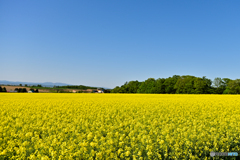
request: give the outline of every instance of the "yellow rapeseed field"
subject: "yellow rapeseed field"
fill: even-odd
[[[240,96],[236,95],[167,95],[145,94],[105,94],[37,93],[30,94],[26,93],[0,93],[0,158],[19,159],[125,159],[210,159],[210,151],[223,152],[240,152]]]

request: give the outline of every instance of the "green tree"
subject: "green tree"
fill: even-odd
[[[121,87],[117,86],[115,88],[111,90],[111,93],[119,93],[120,88]]]
[[[223,94],[229,94],[230,93],[229,90],[230,92],[228,85],[228,83],[232,80],[228,78],[224,78],[222,79],[223,83],[222,87],[223,91],[224,89]]]
[[[212,82],[209,78],[208,80],[204,75],[202,78],[197,77],[194,79],[194,83],[195,93],[198,94],[207,94],[212,92],[211,90],[211,86]]]
[[[22,92],[22,88],[18,88],[18,92]]]
[[[194,83],[195,93],[197,94],[201,94],[205,93],[206,84],[206,80],[205,82],[202,78],[195,78]]]
[[[229,89],[229,93],[238,94],[240,93],[240,79],[235,79],[237,80],[233,80],[229,81],[228,85]]]
[[[141,83],[137,81],[131,81],[129,82],[128,82],[126,87],[128,88],[127,91],[128,89],[128,93],[137,93],[137,91]]]
[[[165,79],[163,78],[158,78],[155,82],[155,88],[153,93],[160,93],[158,94],[162,93],[161,94],[165,93],[165,84],[164,86]]]
[[[164,85],[165,87],[165,92],[171,94],[172,94],[176,93],[176,89],[174,89],[174,87],[176,83],[180,77],[179,75],[175,75],[173,76],[165,79]]]
[[[216,77],[213,82],[213,84],[216,89],[216,93],[219,94],[223,93],[224,89],[224,85],[223,81],[220,77]]]
[[[176,93],[177,93],[180,94],[178,93],[190,94],[195,93],[194,82],[194,81],[196,77],[188,75],[184,76],[179,77],[175,85],[174,84],[174,89],[176,89]]]
[[[202,78],[205,83],[206,84],[204,93],[207,94],[211,94],[212,92],[212,80],[207,78],[205,77],[207,76],[203,76]]]
[[[1,86],[0,87],[0,92],[2,92],[2,90],[3,90]]]
[[[26,88],[22,88],[22,92],[27,92]]]
[[[239,93],[239,79],[235,80],[234,81],[228,78],[222,78],[224,79],[218,78],[220,77],[215,78],[213,82],[209,79],[204,76],[202,78],[188,75],[181,76],[177,75],[173,76],[165,79],[164,78],[160,78],[156,80],[154,78],[150,78],[142,82],[134,81],[126,82],[120,87],[118,86],[111,90],[111,93],[168,93],[172,94],[176,93],[193,94],[193,93],[200,94],[222,94]]]
[[[146,81],[142,82],[137,91],[137,93],[154,93],[155,87],[155,79],[153,78],[148,78]]]
[[[128,93],[128,88],[129,90],[128,86],[127,88],[128,82],[125,82],[124,85],[121,86],[119,92],[120,93]]]
[[[19,86],[22,86],[22,84],[19,84]]]
[[[6,88],[4,87],[3,86],[2,92],[7,92]]]
[[[225,86],[229,85],[227,84],[232,80],[228,78],[223,78],[222,81]]]

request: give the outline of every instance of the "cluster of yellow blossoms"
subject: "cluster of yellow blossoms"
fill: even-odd
[[[137,94],[81,94],[65,93],[61,94],[47,93],[30,94],[24,93],[0,93],[0,158],[19,159],[132,159],[209,159],[210,151],[221,152],[240,152],[240,96],[236,95],[171,95]]]

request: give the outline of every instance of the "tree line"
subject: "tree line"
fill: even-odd
[[[27,89],[25,88],[15,88],[14,92],[15,91],[21,93],[27,92]],[[33,88],[30,88],[29,92],[30,91],[37,93],[39,92],[38,89],[34,90]]]
[[[3,89],[0,85],[0,92],[7,92],[6,88],[4,86]]]
[[[14,92],[15,91],[21,93],[27,92],[27,89],[25,88],[15,88]]]
[[[55,86],[52,88],[58,88],[71,89],[84,89],[82,90],[91,89],[97,89],[97,87],[93,87],[81,85],[69,85],[65,86]]]
[[[27,89],[25,88],[15,88],[14,91],[17,92],[22,93],[27,92]],[[6,88],[4,86],[3,89],[0,85],[0,92],[7,92]],[[30,88],[30,91],[37,93],[39,92],[37,88],[35,91],[33,88]]]
[[[240,79],[233,80],[228,78],[222,78],[218,77],[213,80],[206,78],[205,76],[201,77],[197,77],[189,75],[185,75],[181,76],[177,75],[173,75],[172,77],[164,78],[157,78],[159,79],[149,78],[143,82],[135,81],[131,81],[127,82],[121,86],[116,86],[113,90],[112,88],[111,93],[145,93],[166,94],[240,94]]]

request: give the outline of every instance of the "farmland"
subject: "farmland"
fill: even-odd
[[[209,159],[210,151],[223,152],[240,152],[240,96],[236,95],[182,95],[144,94],[66,94],[45,93],[33,94],[21,93],[17,94],[5,93],[0,93],[0,157],[15,159],[122,159]]]
[[[73,92],[73,90],[77,91],[81,91],[85,93],[90,93],[94,90],[92,89],[84,89],[86,90],[80,89],[74,89],[64,88],[60,88],[44,87],[33,87],[31,86],[32,87],[17,86],[3,85],[0,87],[4,88],[3,87],[7,88],[5,89],[9,91],[13,91],[17,88],[26,88],[27,92],[28,91],[32,88],[33,89],[38,89],[40,93],[57,93],[62,91],[65,92]]]

